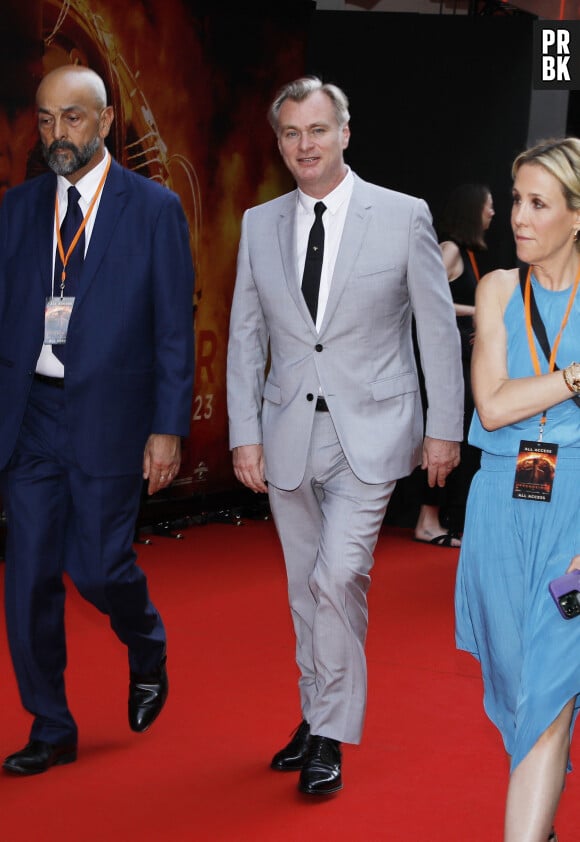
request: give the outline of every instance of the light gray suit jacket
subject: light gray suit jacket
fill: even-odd
[[[299,486],[304,474],[315,409],[315,400],[320,388],[326,399],[343,451],[354,473],[365,483],[382,483],[407,475],[420,463],[423,435],[423,416],[411,334],[411,321],[414,313],[428,399],[426,434],[436,439],[462,440],[463,392],[459,338],[448,282],[425,201],[367,183],[356,176],[321,329],[318,335],[301,293],[297,268],[295,237],[296,191],[244,212],[231,317],[228,356],[228,406],[231,447],[263,443],[267,481],[289,491]]]

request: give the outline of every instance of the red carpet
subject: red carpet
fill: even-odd
[[[480,679],[474,660],[454,650],[452,600],[457,551],[415,544],[410,530],[386,528],[379,542],[370,599],[368,718],[362,746],[344,748],[344,790],[332,799],[307,799],[296,791],[297,774],[270,772],[268,762],[299,720],[292,636],[281,555],[272,523],[248,522],[240,527],[212,525],[187,529],[183,541],[160,538],[139,553],[154,599],[165,618],[169,637],[170,696],[165,711],[149,733],[135,736],[126,725],[127,656],[102,617],[70,588],[67,617],[69,646],[68,692],[81,732],[79,762],[22,780],[0,773],[0,840],[30,842],[109,842],[143,839],[149,842],[298,842],[305,839],[428,842],[500,842],[507,768],[499,738],[482,712]],[[0,732],[1,757],[25,744],[30,718],[21,711],[2,627],[0,639],[3,714]],[[580,840],[577,824],[578,772],[570,775],[557,822],[561,842]]]

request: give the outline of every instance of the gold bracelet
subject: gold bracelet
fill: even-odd
[[[567,372],[567,368],[566,368],[562,370],[563,379],[568,389],[571,393],[574,393],[575,391],[573,387],[570,383],[568,379]]]
[[[574,362],[562,370],[563,378],[569,391],[576,394],[580,392],[580,363]],[[572,368],[576,367],[576,372],[573,374]]]

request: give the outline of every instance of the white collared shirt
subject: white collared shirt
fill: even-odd
[[[347,166],[347,173],[339,185],[330,193],[322,199],[326,207],[322,219],[325,233],[323,262],[322,266],[316,324],[316,330],[320,330],[329,296],[332,278],[344,227],[347,212],[354,185],[354,178],[351,170]],[[296,221],[296,245],[298,282],[301,285],[310,230],[315,219],[314,206],[318,200],[298,189]]]
[[[79,204],[84,217],[96,192],[108,162],[109,152],[105,149],[104,159],[79,180],[75,185],[80,195]],[[36,372],[53,377],[64,377],[64,367],[62,363],[52,352],[52,346],[43,344],[36,368]],[[58,175],[57,180],[58,213],[61,224],[65,217],[68,205],[68,190],[72,183],[64,176]],[[84,229],[85,241],[85,256],[89,244],[102,194],[102,190],[96,201],[92,212]],[[55,214],[53,237],[53,274],[57,247],[57,237],[56,216]],[[53,276],[53,295],[59,295],[59,286],[58,281],[55,289],[55,281]]]

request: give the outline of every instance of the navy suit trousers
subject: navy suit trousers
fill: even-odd
[[[130,669],[142,674],[156,669],[165,649],[165,632],[161,618],[149,598],[146,577],[137,565],[133,542],[143,480],[140,474],[101,478],[89,477],[78,468],[64,421],[65,390],[34,381],[16,449],[5,473],[3,487],[7,516],[6,577],[6,609],[9,643],[23,705],[34,716],[31,737],[56,744],[77,741],[77,728],[66,699],[64,679],[66,648],[64,621],[65,588],[62,575],[67,572],[83,597],[108,616],[113,631],[128,648]]]

